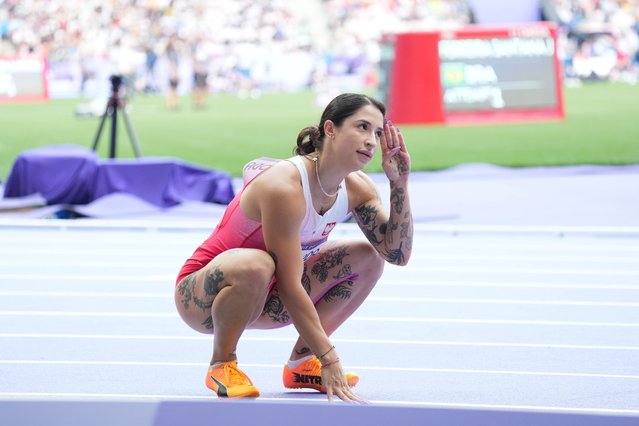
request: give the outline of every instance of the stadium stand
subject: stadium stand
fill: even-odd
[[[165,92],[169,87],[172,43],[177,57],[178,92],[189,93],[193,86],[193,70],[204,68],[209,91],[237,93],[240,97],[257,96],[264,91],[275,90],[294,91],[310,87],[324,88],[328,84],[350,87],[374,86],[380,54],[378,43],[383,32],[393,32],[452,28],[475,22],[471,2],[464,0],[312,0],[303,2],[289,2],[281,0],[160,0],[104,2],[97,0],[75,1],[49,0],[1,0],[0,5],[0,57],[43,55],[48,59],[50,91],[52,97],[103,94],[108,88],[105,83],[109,74],[118,73],[128,77],[129,86],[139,92]],[[606,79],[635,82],[639,73],[639,0],[540,0],[542,18],[558,23],[561,29],[561,50],[568,78],[576,79]]]
[[[567,77],[575,79],[610,80],[637,83],[639,75],[639,2],[635,0],[544,0],[542,4],[544,17],[558,24],[565,68]]]

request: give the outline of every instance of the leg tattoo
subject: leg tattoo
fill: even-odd
[[[323,296],[323,300],[328,303],[336,299],[342,300],[346,300],[350,298],[352,293],[351,288],[349,288],[353,286],[353,281],[350,280],[345,283],[336,285],[332,288]]]
[[[210,296],[216,296],[220,290],[220,286],[224,279],[224,275],[222,271],[217,267],[212,271],[208,271],[205,277],[204,284],[204,289],[206,294]]]
[[[274,322],[281,323],[287,323],[290,319],[289,315],[279,297],[276,289],[265,305],[264,311]]]
[[[332,268],[336,266],[341,264],[344,257],[348,255],[345,247],[341,247],[336,249],[330,250],[322,254],[318,260],[313,266],[311,271],[313,275],[317,277],[320,282],[325,282],[328,277],[328,271]]]
[[[307,273],[307,265],[305,262],[303,272],[301,280],[302,285],[307,293],[308,294],[310,295],[311,289],[311,280],[308,274]]]
[[[183,296],[181,302],[186,310],[189,308],[189,303],[193,297],[193,292],[195,284],[197,271],[195,272],[185,278],[179,283],[178,290],[179,294]]]

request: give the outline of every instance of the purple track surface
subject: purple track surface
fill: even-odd
[[[219,401],[202,385],[211,349],[211,337],[197,334],[182,323],[175,311],[172,295],[174,276],[181,263],[210,231],[220,211],[203,206],[183,206],[183,211],[151,211],[118,218],[107,212],[101,219],[72,221],[32,219],[34,211],[0,214],[0,409],[3,424],[117,424],[156,425],[212,422],[308,424],[494,425],[531,424],[629,425],[639,423],[639,212],[635,196],[639,171],[636,167],[509,170],[476,165],[440,173],[416,174],[410,187],[417,223],[413,258],[406,268],[389,267],[371,296],[333,338],[347,370],[357,371],[362,378],[355,391],[370,402],[365,407],[325,402],[325,397],[313,392],[285,390],[281,384],[281,368],[297,335],[292,327],[271,331],[247,331],[238,348],[240,363],[263,393],[257,401]],[[351,237],[360,234],[353,224],[341,224],[333,238]]]

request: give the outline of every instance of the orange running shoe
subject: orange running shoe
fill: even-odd
[[[321,363],[317,357],[313,357],[303,362],[295,368],[290,368],[286,362],[283,371],[283,381],[285,388],[292,389],[308,388],[317,390],[322,393],[326,393],[326,389],[322,386],[321,373]],[[359,375],[352,373],[346,373],[347,382],[350,387],[354,387],[359,381]]]
[[[259,391],[253,384],[247,375],[237,367],[237,360],[218,364],[214,367],[210,365],[206,379],[206,386],[217,393],[218,397],[240,398],[243,397],[257,397],[260,395]]]

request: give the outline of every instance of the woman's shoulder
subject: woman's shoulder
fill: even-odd
[[[356,171],[351,173],[346,177],[345,182],[349,200],[349,209],[351,210],[355,207],[367,202],[372,199],[377,199],[378,197],[377,187],[371,178],[365,173],[361,171]]]
[[[256,220],[261,221],[263,209],[280,212],[285,217],[295,217],[305,212],[305,202],[298,171],[294,164],[282,160],[272,165],[258,175],[244,188],[240,204],[246,215]]]
[[[302,194],[302,189],[300,183],[300,174],[296,166],[290,160],[280,160],[273,163],[266,169],[253,179],[250,186],[252,186],[260,191],[254,191],[261,194],[276,195],[282,196],[288,194],[295,196]]]
[[[355,171],[346,176],[345,183],[349,191],[364,192],[370,192],[371,190],[375,191],[375,185],[371,178],[367,174],[362,171]]]

